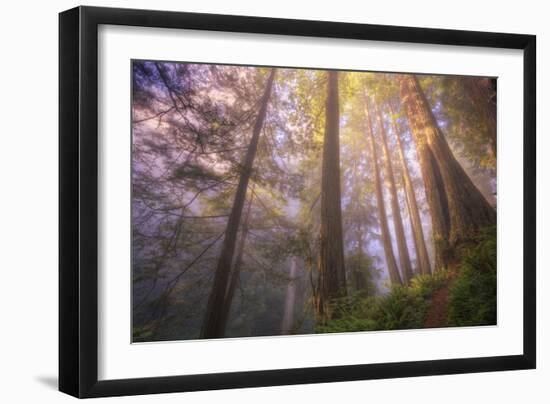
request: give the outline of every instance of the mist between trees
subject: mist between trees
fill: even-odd
[[[398,74],[135,61],[132,66],[132,277],[133,338],[134,342],[207,338],[358,331],[496,324],[496,79],[477,77]]]

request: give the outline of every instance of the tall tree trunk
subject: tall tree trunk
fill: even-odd
[[[420,262],[419,253],[418,254],[419,249],[419,245],[416,237],[414,237],[413,238],[416,254],[417,269],[417,273],[424,274],[422,266]],[[411,229],[413,229],[413,236],[414,236],[414,225],[413,221],[412,216],[411,206],[409,202],[409,197],[407,193],[405,191],[405,198],[407,210],[409,217]],[[401,173],[402,184],[403,183],[404,185],[403,173]]]
[[[261,101],[259,111],[255,123],[251,139],[241,167],[241,173],[233,205],[228,220],[224,238],[214,277],[213,287],[209,297],[205,316],[201,333],[201,338],[218,338],[223,337],[222,316],[229,275],[231,270],[237,236],[243,208],[245,202],[249,179],[251,175],[260,135],[264,122],[276,72],[276,69],[271,69]]]
[[[463,82],[470,99],[480,114],[486,125],[489,145],[492,154],[496,159],[497,147],[497,132],[496,109],[496,104],[491,98],[490,82],[486,82],[489,79],[476,77],[463,78]]]
[[[326,116],[323,151],[321,197],[320,255],[319,266],[318,311],[319,317],[323,321],[332,317],[328,303],[333,298],[345,295],[346,291],[341,204],[339,128],[339,106],[338,73],[334,71],[329,71],[327,83]]]
[[[401,132],[399,130],[395,120],[393,108],[390,103],[390,111],[392,115],[392,122],[393,128],[397,141],[400,158],[402,175],[406,196],[406,200],[408,207],[411,224],[411,227],[413,231],[415,246],[419,269],[421,274],[431,274],[431,265],[426,245],[422,223],[420,216],[415,192],[412,183],[408,166],[406,160],[403,147],[400,136]]]
[[[401,98],[405,108],[414,141],[421,170],[427,200],[432,221],[432,232],[435,254],[434,270],[438,270],[447,266],[449,259],[449,244],[450,223],[447,197],[439,167],[429,146],[423,134],[424,129],[417,120],[418,110],[418,106],[412,95],[412,91],[406,76],[400,76],[400,90]]]
[[[408,285],[413,275],[410,261],[410,257],[405,236],[398,196],[395,181],[391,156],[388,149],[387,136],[383,120],[379,106],[375,102],[375,107],[380,135],[382,142],[386,173],[389,184],[390,196],[393,217],[394,229],[397,243],[400,267],[403,277],[404,283]]]
[[[453,154],[442,132],[439,127],[416,76],[412,75],[402,75],[401,86],[407,108],[412,131],[416,141],[422,148],[429,149],[433,157],[431,161],[434,171],[439,171],[446,196],[448,207],[447,211],[449,227],[448,240],[449,247],[454,248],[462,242],[471,240],[480,228],[496,224],[496,212],[473,183]]]
[[[355,253],[356,259],[355,266],[348,273],[351,275],[351,279],[349,283],[353,290],[367,294],[367,279],[362,269],[362,265],[364,261],[363,248],[363,232],[362,219],[355,218],[351,220],[354,222],[355,230],[354,234],[356,245]],[[359,159],[353,159],[351,163],[352,167],[351,177],[352,181],[352,193],[349,199],[360,198],[361,193],[360,193],[362,185],[358,177],[358,167]],[[349,267],[346,269],[349,271]]]
[[[294,309],[296,297],[296,286],[295,281],[297,270],[296,256],[292,256],[290,259],[290,269],[289,276],[290,280],[287,286],[284,313],[283,317],[281,330],[283,335],[287,335],[291,333],[294,321]]]
[[[375,142],[374,138],[372,122],[367,99],[365,103],[365,109],[367,120],[367,130],[368,132],[371,155],[373,163],[373,168],[375,179],[375,185],[379,219],[382,239],[388,271],[391,283],[399,284],[403,283],[398,269],[394,254],[388,225],[382,189]]]
[[[222,308],[221,325],[222,333],[225,334],[225,332],[229,318],[230,311],[234,296],[235,291],[238,283],[244,255],[244,250],[248,233],[251,210],[254,196],[254,190],[255,184],[254,184],[251,191],[251,196],[250,194],[247,210],[242,225],[240,237],[235,259],[231,273],[228,287],[226,292],[224,304]]]

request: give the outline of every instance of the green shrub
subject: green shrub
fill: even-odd
[[[418,291],[411,287],[408,287],[396,285],[392,287],[391,292],[387,295],[382,297],[378,300],[377,309],[374,313],[374,318],[377,324],[377,329],[383,330],[404,329],[411,329],[421,327],[429,307],[429,303]]]
[[[456,279],[449,292],[449,304],[448,309],[450,326],[465,326],[488,325],[496,324],[496,290],[497,286],[496,275],[496,228],[492,227],[481,233],[476,244],[465,250],[461,265]]]
[[[376,329],[376,323],[371,319],[372,311],[376,301],[375,297],[365,297],[359,292],[354,292],[345,297],[334,299],[330,302],[331,311],[338,314],[338,318],[335,318],[324,324],[317,325],[316,332],[323,333],[361,331],[372,330]]]
[[[428,298],[432,296],[434,292],[443,286],[448,278],[448,273],[445,271],[440,271],[431,275],[418,275],[412,278],[410,288],[414,291],[419,294],[424,298]]]
[[[430,275],[419,275],[413,278],[409,286],[393,285],[387,295],[365,297],[362,293],[354,293],[331,302],[332,310],[339,315],[335,318],[315,328],[320,333],[382,330],[411,329],[423,327],[433,294],[448,282],[449,272],[443,271]],[[458,275],[449,290],[448,305],[448,326],[459,326],[490,325],[496,323],[496,231],[494,227],[485,230],[470,244],[461,248],[461,263],[457,271]]]
[[[428,310],[430,306],[430,299],[433,293],[443,285],[447,276],[444,272],[431,275],[423,275],[413,278],[410,286],[393,285],[387,295],[365,297],[359,293],[353,293],[344,298],[334,299],[331,303],[332,312],[338,313],[338,317],[331,320],[324,324],[317,326],[316,331],[321,333],[381,330],[412,329],[422,327]]]

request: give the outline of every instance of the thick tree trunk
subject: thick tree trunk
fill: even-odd
[[[403,283],[398,269],[394,254],[388,225],[382,189],[375,142],[373,131],[372,120],[370,114],[367,99],[365,109],[367,120],[367,126],[371,155],[373,163],[373,168],[375,179],[375,185],[379,219],[382,239],[388,271],[391,283],[399,284]]]
[[[329,300],[346,294],[346,285],[344,261],[340,177],[339,112],[338,73],[334,71],[328,71],[326,107],[326,118],[323,151],[321,197],[320,257],[319,264],[318,313],[321,322],[332,317],[329,306]]]
[[[290,257],[290,267],[289,276],[290,280],[287,286],[283,319],[282,322],[281,333],[284,335],[289,335],[292,331],[294,320],[294,309],[296,297],[296,286],[295,281],[297,270],[296,256]]]
[[[254,126],[252,136],[241,169],[241,173],[232,209],[229,216],[224,239],[222,246],[215,273],[213,286],[208,302],[205,316],[201,333],[201,338],[218,338],[223,337],[222,319],[223,309],[229,276],[230,275],[235,248],[238,230],[245,201],[248,184],[251,174],[261,131],[263,127],[274,79],[276,73],[276,69],[271,69],[261,101],[259,111]]]
[[[230,311],[237,285],[239,281],[240,271],[242,266],[244,254],[244,250],[248,233],[251,210],[254,196],[254,185],[249,199],[247,210],[242,225],[240,237],[235,259],[231,273],[229,285],[228,285],[225,297],[225,301],[222,308],[221,325],[222,332],[225,334],[225,332],[229,318]]]
[[[413,187],[409,169],[406,160],[403,147],[400,136],[400,132],[393,116],[394,114],[393,108],[390,104],[390,109],[392,116],[392,124],[397,141],[400,158],[402,175],[410,219],[414,237],[415,247],[420,274],[431,274],[431,265],[425,241],[424,233],[417,202],[415,192]]]
[[[471,77],[467,78],[464,78],[463,82],[470,99],[480,114],[485,123],[487,129],[488,141],[492,155],[496,158],[497,148],[497,132],[496,109],[496,104],[491,98],[491,84],[487,81],[488,79],[476,77]]]
[[[424,128],[417,120],[417,115],[420,113],[415,99],[412,95],[412,91],[406,76],[400,76],[400,90],[402,101],[405,107],[411,131],[414,141],[424,183],[425,190],[432,221],[432,235],[434,244],[435,256],[434,270],[436,271],[447,266],[449,259],[449,244],[450,223],[447,197],[439,167],[428,144],[423,134]]]
[[[375,104],[378,125],[383,148],[383,152],[387,179],[389,183],[390,198],[393,217],[394,229],[397,243],[400,267],[404,283],[408,285],[413,275],[410,261],[410,257],[405,236],[398,196],[395,181],[391,156],[388,148],[386,131],[379,106]]]
[[[448,237],[445,239],[450,247],[454,248],[462,242],[471,240],[480,228],[496,224],[496,213],[475,185],[455,158],[436,120],[417,79],[415,75],[403,75],[401,79],[401,90],[407,109],[412,132],[418,147],[429,150],[431,154],[430,164],[434,173],[438,172],[446,195],[447,205]],[[431,187],[427,182],[425,178],[426,188]],[[423,150],[421,154],[427,154]]]

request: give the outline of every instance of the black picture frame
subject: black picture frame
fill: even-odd
[[[526,35],[328,22],[174,12],[87,7],[78,7],[59,14],[59,218],[59,390],[80,398],[283,385],[495,371],[536,368],[536,175],[536,36]],[[98,381],[98,164],[98,28],[100,24],[317,37],[498,48],[523,49],[524,70],[523,111],[524,170],[523,289],[523,351],[521,355],[306,368]]]

